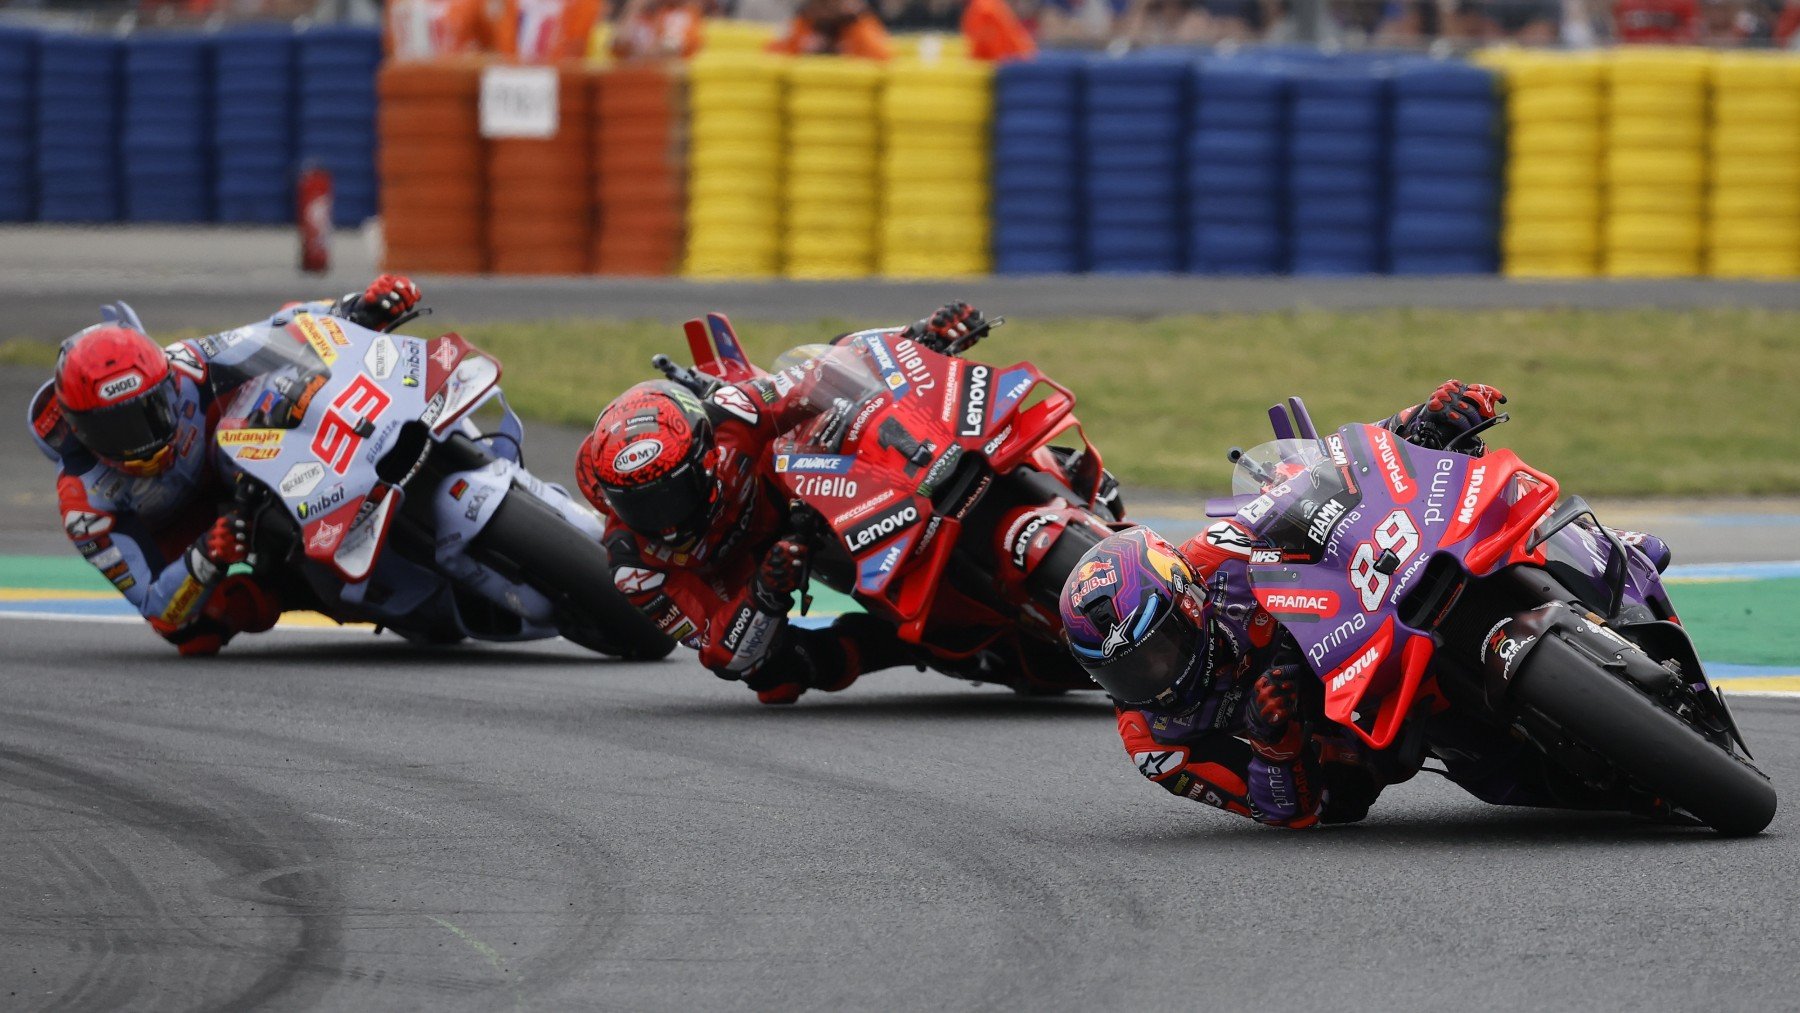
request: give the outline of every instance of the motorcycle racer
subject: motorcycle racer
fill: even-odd
[[[1424,759],[1371,755],[1323,717],[1323,690],[1298,648],[1256,600],[1247,577],[1251,531],[1234,519],[1218,521],[1177,549],[1146,528],[1113,534],[1088,551],[1065,583],[1060,605],[1071,652],[1115,701],[1119,733],[1138,772],[1164,789],[1273,826],[1296,828],[1362,819],[1384,786],[1411,778]],[[1549,784],[1550,771],[1520,771],[1521,747],[1476,727],[1456,730],[1472,748],[1446,765],[1450,778],[1486,801],[1504,804],[1570,804],[1577,786]],[[1493,387],[1451,380],[1424,401],[1378,424],[1417,445],[1481,455],[1486,449],[1470,432],[1495,417],[1506,397]],[[1654,536],[1626,532],[1626,539],[1662,570],[1668,563],[1668,548]]]
[[[792,529],[787,504],[767,478],[771,442],[820,410],[809,394],[824,378],[805,364],[763,378],[717,387],[703,398],[683,385],[668,380],[639,383],[607,406],[578,453],[577,478],[584,495],[609,519],[607,544],[618,589],[655,620],[664,632],[698,650],[701,663],[723,679],[743,681],[765,704],[793,703],[807,690],[841,691],[865,673],[902,664],[929,663],[940,668],[953,668],[901,640],[889,623],[865,614],[845,615],[824,630],[789,626],[788,614],[809,562],[808,538]],[[904,329],[906,336],[941,351],[987,324],[977,310],[957,302]],[[986,651],[958,672],[983,681],[1020,685],[1029,677]]]
[[[33,396],[27,416],[40,449],[57,465],[58,506],[68,538],[161,635],[186,655],[216,654],[235,633],[268,630],[280,613],[280,603],[249,579],[228,577],[229,567],[247,558],[246,528],[233,509],[218,506],[228,495],[213,458],[214,429],[225,399],[240,383],[268,371],[281,357],[271,354],[261,332],[244,327],[159,347],[127,312],[126,318],[88,327],[62,342],[54,377]],[[419,288],[404,276],[382,275],[364,290],[333,301],[289,305],[269,321],[277,325],[335,316],[375,329],[403,318],[420,300]],[[317,383],[295,382],[289,406],[301,414]]]

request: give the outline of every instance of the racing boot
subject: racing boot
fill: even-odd
[[[891,624],[865,613],[852,613],[841,616],[825,629],[802,629],[789,627],[785,634],[786,641],[758,674],[745,682],[757,693],[759,702],[771,705],[794,704],[809,689],[827,692],[842,692],[869,671],[917,663],[917,648],[899,639]]]

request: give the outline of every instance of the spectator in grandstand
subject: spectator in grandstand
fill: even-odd
[[[611,45],[614,56],[621,59],[649,59],[669,57],[691,57],[701,46],[704,9],[700,0],[627,0],[616,25]]]
[[[587,55],[593,30],[602,12],[602,0],[497,0],[497,12],[491,32],[494,51],[524,62],[553,62],[566,59],[581,59]]]
[[[962,4],[956,0],[879,0],[877,10],[880,19],[889,30],[897,32],[953,32],[958,29]]]
[[[1128,6],[1126,0],[1044,0],[1037,10],[1035,29],[1038,40],[1045,45],[1059,47],[1100,47],[1113,39],[1117,27]]]
[[[1699,30],[1700,41],[1703,45],[1721,47],[1766,44],[1772,37],[1772,26],[1765,10],[1747,0],[1702,0]]]
[[[802,0],[784,36],[771,43],[769,49],[774,52],[794,54],[833,54],[885,60],[892,56],[892,44],[886,28],[864,0]]]
[[[1613,8],[1614,34],[1617,41],[1624,43],[1678,44],[1694,42],[1698,38],[1699,12],[1696,0],[1615,0]]]
[[[1120,34],[1135,46],[1251,41],[1257,38],[1281,16],[1278,0],[1134,0],[1125,15]]]
[[[487,47],[487,33],[479,0],[391,0],[384,13],[384,44],[389,57],[402,60],[424,60],[455,53],[479,51]]]
[[[968,0],[961,19],[961,29],[968,42],[969,54],[976,59],[994,61],[1028,58],[1036,54],[1036,46],[1028,31],[1005,0]]]
[[[1800,0],[1786,0],[1779,8],[1772,27],[1772,36],[1775,45],[1781,48],[1793,48],[1800,43],[1800,2]]]
[[[1443,37],[1454,40],[1477,42],[1511,41],[1527,45],[1554,45],[1558,39],[1563,15],[1561,0],[1452,0],[1450,8],[1442,19]]]

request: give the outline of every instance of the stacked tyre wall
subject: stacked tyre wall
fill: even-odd
[[[1055,54],[993,68],[948,51],[875,64],[832,58],[771,56],[715,26],[715,46],[687,65],[557,66],[559,117],[553,137],[527,140],[481,136],[481,61],[380,65],[379,39],[372,31],[332,26],[114,38],[0,31],[0,221],[291,223],[295,177],[309,163],[332,170],[338,224],[381,218],[391,266],[412,271],[825,278],[1085,272],[1227,274],[1503,273],[1524,277],[1800,276],[1800,57],[1644,47],[1610,52],[1486,51],[1470,61],[1268,48],[1220,55],[1165,51],[1120,58]]]

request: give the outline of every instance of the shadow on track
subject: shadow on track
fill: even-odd
[[[1722,838],[1704,826],[1656,822],[1622,813],[1489,806],[1470,797],[1464,805],[1433,806],[1431,814],[1416,810],[1383,817],[1380,801],[1368,819],[1362,823],[1328,826],[1297,833],[1270,829],[1243,821],[1195,828],[1182,838],[1198,843],[1229,842],[1233,848],[1250,846],[1285,851],[1295,848],[1342,851],[1406,849],[1424,851],[1500,846],[1534,847],[1665,848],[1675,843],[1743,847],[1780,837],[1779,831],[1744,839]]]
[[[209,672],[245,662],[277,662],[287,664],[316,664],[322,662],[350,662],[400,668],[491,667],[515,666],[624,665],[641,664],[584,651],[562,653],[507,644],[415,645],[396,638],[372,637],[367,641],[306,643],[284,638],[260,642],[252,637],[235,642],[212,658],[181,658],[172,653],[149,656],[140,651],[127,650],[86,652],[85,656],[100,661],[137,665],[169,665],[197,672]]]
[[[746,698],[743,703],[709,700],[656,707],[655,712],[671,717],[750,718],[762,721],[854,723],[912,719],[1002,721],[1050,717],[1111,718],[1114,709],[1100,693],[1085,693],[1056,697],[1029,697],[1002,690],[961,694],[891,694],[860,699],[842,696],[814,698],[810,693],[793,706],[767,707]]]

